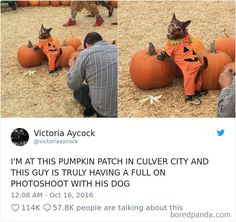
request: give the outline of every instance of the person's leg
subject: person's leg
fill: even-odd
[[[111,4],[105,1],[99,1],[99,2],[102,6],[107,8],[108,12],[109,12],[108,17],[112,16],[113,12],[113,8]]]
[[[90,12],[91,13],[95,15],[96,19],[94,26],[98,26],[102,25],[104,21],[101,15],[100,14],[100,13],[96,4],[94,3],[96,2],[88,1],[86,2],[84,2],[84,8]]]
[[[71,13],[71,18],[69,18],[68,22],[63,25],[64,27],[76,25],[76,19],[75,21],[77,13],[77,12],[82,10],[83,8],[83,3],[82,3],[79,1],[71,1],[71,7],[70,5]]]
[[[96,112],[93,107],[91,103],[91,99],[89,95],[89,86],[85,84],[82,84],[82,86],[80,88],[73,92],[74,94],[74,98],[76,98],[81,105],[85,108],[83,115],[86,117],[90,117],[96,115]]]

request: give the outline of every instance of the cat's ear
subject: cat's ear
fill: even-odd
[[[43,24],[42,23],[41,28],[44,28]]]
[[[53,29],[51,28],[50,28],[46,30],[48,31],[46,32],[51,33],[49,32]]]
[[[189,20],[183,23],[185,29],[191,22],[191,20]]]
[[[175,20],[177,20],[175,14],[175,12],[172,17],[172,21]]]

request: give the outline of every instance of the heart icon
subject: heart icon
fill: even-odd
[[[16,212],[17,211],[19,210],[20,205],[18,204],[12,204],[11,206],[12,210]]]

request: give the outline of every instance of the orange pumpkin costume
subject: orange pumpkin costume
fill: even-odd
[[[201,90],[202,80],[200,75],[200,77],[196,84],[195,83],[195,79],[197,75],[198,71],[201,66],[201,64],[192,47],[191,44],[192,41],[190,35],[187,35],[187,36],[181,39],[175,40],[168,40],[167,43],[166,48],[166,52],[168,56],[172,57],[181,70],[183,74],[184,80],[184,92],[186,96],[193,96],[195,93],[195,91],[199,91]]]
[[[50,37],[46,39],[39,39],[38,47],[42,50],[47,57],[48,59],[48,67],[49,71],[54,71],[59,65],[58,57],[61,52],[60,48],[58,48],[54,45],[52,41],[53,41],[52,37]]]

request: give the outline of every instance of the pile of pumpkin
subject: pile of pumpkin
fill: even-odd
[[[40,0],[26,1],[22,1],[18,0],[17,2],[17,6],[19,7],[34,6],[34,7],[37,6],[44,6],[44,7],[52,5],[50,6],[69,6],[71,1],[70,0],[64,1],[55,1],[57,0],[49,1]],[[109,1],[114,8],[117,8],[117,1]]]
[[[65,1],[47,1],[41,0],[25,1],[19,1],[21,0],[17,1],[17,6],[19,7],[34,6],[32,7],[39,6],[44,6],[44,7],[52,5],[50,6],[60,6],[60,5],[64,6],[68,6],[70,5],[70,1],[69,0]]]
[[[166,59],[163,61],[158,60],[155,55],[149,55],[147,50],[141,50],[135,54],[132,58],[130,65],[130,72],[131,78],[134,83],[138,88],[143,89],[152,89],[159,88],[167,86],[171,84],[175,76],[181,76],[181,71],[175,64],[172,59]],[[193,49],[197,54],[201,62],[203,62],[203,56],[207,57],[208,61],[208,67],[202,72],[203,87],[209,90],[217,90],[221,88],[218,81],[220,74],[225,71],[229,67],[235,71],[235,38],[230,37],[225,33],[226,36],[218,38],[217,40],[213,42],[211,49],[206,49],[199,37],[192,37],[192,45]],[[160,52],[160,49],[156,49],[156,53]]]
[[[73,37],[67,37],[63,44],[60,43],[58,39],[54,38],[53,39],[53,43],[56,47],[60,47],[62,50],[62,54],[59,59],[59,62],[60,66],[64,67],[68,67],[69,61],[69,60],[74,58],[74,57],[79,55],[80,51],[83,50],[83,44],[79,38]],[[26,68],[34,67],[42,64],[43,60],[47,60],[47,58],[44,53],[40,50],[37,51],[33,49],[33,43],[32,45],[30,41],[27,45],[22,45],[18,50],[17,55],[18,61],[20,65]]]

